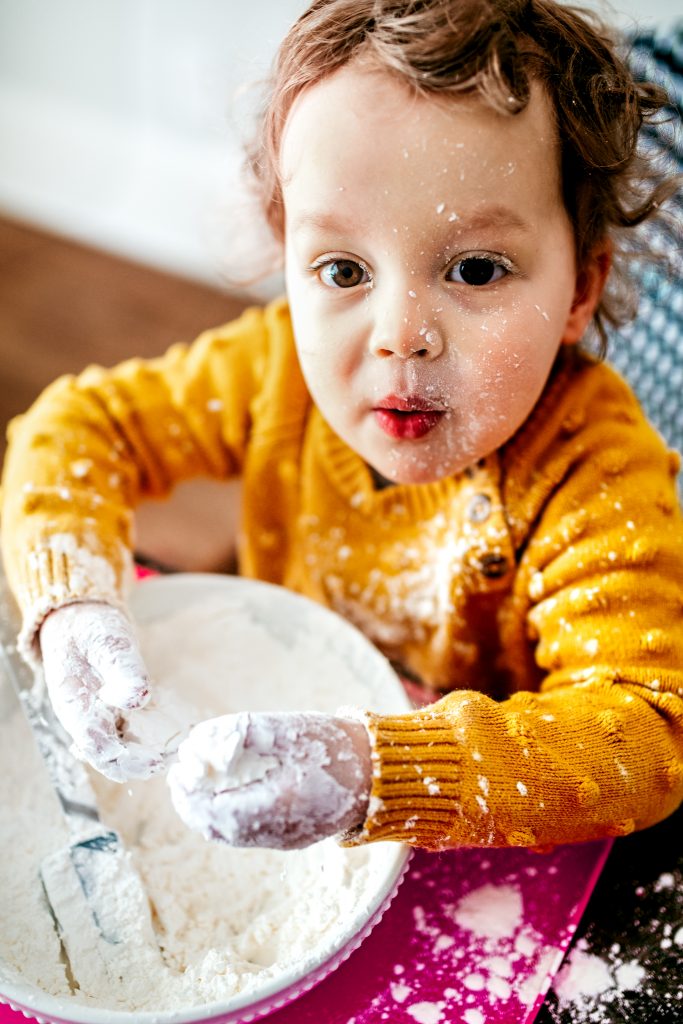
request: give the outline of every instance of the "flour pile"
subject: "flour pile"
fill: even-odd
[[[634,905],[637,927],[641,929],[644,941],[640,948],[631,944],[626,952],[618,942],[607,949],[591,942],[590,936],[580,938],[570,952],[553,984],[557,1006],[549,1006],[550,1016],[560,1024],[602,1024],[606,1020],[665,1020],[673,1022],[683,1019],[683,978],[680,971],[683,953],[683,875],[680,870],[663,873],[647,885],[636,888]]]
[[[41,896],[38,874],[41,859],[67,841],[66,830],[31,735],[18,708],[3,690],[0,683],[0,887],[4,902],[0,940],[0,982],[17,977],[65,1000],[129,1011],[180,1009],[256,992],[287,970],[323,960],[346,929],[359,927],[397,863],[397,848],[386,845],[345,850],[330,840],[301,851],[241,850],[210,843],[186,829],[173,811],[164,777],[120,786],[92,773],[102,821],[118,830],[148,893],[156,936],[163,955],[163,966],[155,969],[143,961],[108,999],[88,992],[87,978],[81,989],[72,992],[47,907]],[[364,705],[369,692],[321,637],[318,650],[301,649],[294,631],[278,636],[235,602],[212,599],[140,628],[141,647],[169,722],[182,716],[185,729],[205,717],[251,709],[335,711],[341,703]],[[133,714],[128,729],[137,728]]]

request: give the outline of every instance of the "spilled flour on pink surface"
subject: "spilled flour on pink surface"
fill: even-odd
[[[436,855],[416,852],[405,885],[414,899],[405,905],[397,898],[401,913],[392,933],[399,948],[387,965],[379,989],[346,1024],[530,1024],[550,985],[554,988],[545,1005],[554,1024],[606,1024],[607,1020],[646,1024],[650,1019],[674,1024],[683,1020],[683,874],[678,870],[664,872],[645,886],[635,889],[631,920],[647,939],[648,948],[628,950],[615,942],[608,950],[595,948],[585,937],[571,944],[590,889],[588,878],[599,863],[599,844],[579,844],[539,856],[524,850],[460,850]],[[646,1012],[651,1006],[658,1012],[653,1018]]]
[[[441,855],[420,856],[409,870],[409,878],[421,896],[406,914],[406,923],[412,930],[410,941],[403,949],[404,960],[393,965],[394,978],[388,978],[384,994],[375,997],[363,1012],[349,1019],[348,1024],[365,1024],[368,1020],[403,1024],[493,1024],[523,1024],[545,992],[570,940],[573,929],[571,903],[560,916],[561,927],[546,928],[548,896],[557,885],[558,866],[551,857],[540,857],[523,850],[495,851],[463,850]],[[442,885],[445,864],[450,864],[448,888]]]
[[[454,906],[446,906],[445,910],[461,931],[465,942],[461,937],[453,954],[463,988],[461,1003],[473,1002],[478,1007],[494,1008],[499,1003],[518,1002],[523,1008],[532,1005],[552,965],[559,957],[558,949],[544,947],[542,938],[525,918],[522,892],[516,885],[509,883],[498,885],[489,883],[471,891]],[[468,957],[475,961],[475,969],[468,969]]]
[[[520,892],[511,885],[495,886],[490,884],[467,894],[451,912],[456,924],[484,940],[496,940],[512,936],[522,924],[523,906]]]
[[[407,1011],[412,1018],[420,1024],[439,1024],[446,1019],[443,1013],[444,1003],[434,1003],[424,1002],[412,1004]]]

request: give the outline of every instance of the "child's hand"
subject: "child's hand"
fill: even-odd
[[[149,680],[131,624],[123,612],[104,603],[86,602],[68,605],[51,612],[41,626],[40,641],[46,685],[56,715],[74,741],[77,753],[104,775],[115,781],[148,777],[162,766],[162,756],[137,742],[124,739],[127,712],[143,707],[149,700]]]
[[[187,825],[208,837],[241,847],[300,848],[361,824],[367,811],[371,779],[370,737],[362,722],[316,713],[283,713],[232,714],[200,723],[179,747],[179,761],[170,769],[168,777],[174,806]]]

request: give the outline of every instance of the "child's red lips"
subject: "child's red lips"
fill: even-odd
[[[390,394],[378,402],[375,407],[377,409],[386,409],[394,411],[407,412],[441,412],[444,410],[436,403],[428,400],[419,395],[411,395],[401,396],[394,394]]]
[[[426,435],[438,424],[445,413],[444,409],[436,407],[435,404],[419,396],[405,396],[389,395],[376,404],[373,409],[377,423],[384,432],[393,438],[406,439],[418,439]]]

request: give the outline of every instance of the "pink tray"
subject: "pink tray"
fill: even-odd
[[[270,1024],[374,1024],[461,1024],[530,1024],[538,1010],[569,943],[611,847],[611,841],[563,846],[544,856],[524,850],[469,850],[430,854],[418,851],[411,861],[405,880],[384,918],[365,941],[332,975],[288,1006],[263,1018]],[[19,1024],[25,1017],[0,1005],[0,1024]]]

